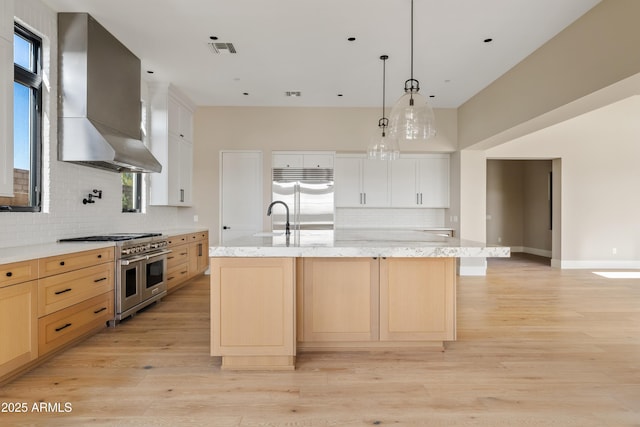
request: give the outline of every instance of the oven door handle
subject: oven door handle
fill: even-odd
[[[163,250],[163,251],[151,254],[146,257],[147,260],[149,260],[153,258],[161,256],[166,255],[172,252],[172,250]]]
[[[142,257],[137,257],[129,259],[124,259],[120,260],[120,264],[126,266],[136,262],[137,262],[148,259],[147,258],[147,256],[140,256]]]
[[[129,259],[126,259],[120,260],[120,264],[125,266],[140,261],[149,260],[156,257],[162,256],[168,254],[172,252],[171,250],[163,250],[163,251],[155,253],[148,255],[144,255],[137,257]]]

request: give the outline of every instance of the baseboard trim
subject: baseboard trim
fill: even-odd
[[[526,253],[528,254],[550,258],[552,257],[552,251],[548,250],[529,247],[517,246],[518,247],[515,246],[511,247],[511,252],[514,253]]]
[[[640,261],[636,260],[622,260],[618,261],[610,260],[568,260],[559,260],[559,267],[562,269],[640,269]],[[552,259],[552,267],[554,263]]]

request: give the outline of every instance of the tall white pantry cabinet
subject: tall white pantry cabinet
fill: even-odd
[[[14,72],[13,51],[13,1],[2,1],[0,4],[0,196],[13,196],[13,76]]]
[[[169,84],[149,84],[150,128],[151,151],[162,165],[161,173],[150,173],[150,204],[168,206],[191,206],[192,202],[193,131],[193,103]]]

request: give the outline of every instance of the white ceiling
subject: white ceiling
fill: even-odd
[[[402,93],[405,80],[410,77],[410,0],[42,0],[55,11],[88,12],[141,59],[144,78],[151,81],[173,82],[198,105],[221,106],[315,106],[380,107],[382,102],[382,54],[387,54],[387,105],[392,104]],[[519,62],[597,4],[599,0],[415,0],[414,37],[414,77],[420,81],[422,94],[433,97],[432,105],[442,108],[456,108]],[[232,42],[237,50],[235,55],[214,55],[209,47],[210,36],[218,36],[217,42]],[[300,98],[285,97],[285,91],[302,91]],[[483,43],[485,38],[494,38],[492,43]],[[352,42],[346,40],[352,36],[357,38]]]

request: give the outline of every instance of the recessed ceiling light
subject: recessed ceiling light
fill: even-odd
[[[342,97],[344,95],[342,93],[338,93],[337,95],[338,97]]]
[[[250,94],[247,92],[243,92],[243,95],[247,96]]]
[[[435,95],[429,95],[430,98],[435,98]]]
[[[352,37],[348,37],[347,40],[352,42],[353,41],[357,40],[356,39],[356,37],[350,36]]]
[[[286,91],[285,94],[285,96],[290,97],[300,97],[301,95],[301,91]]]
[[[485,43],[489,43],[493,41],[493,38],[487,38],[482,41]]]

